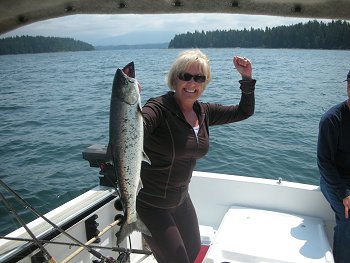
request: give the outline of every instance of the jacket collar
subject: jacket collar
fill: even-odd
[[[169,92],[165,94],[157,99],[158,103],[165,108],[182,119],[186,120],[185,119],[184,116],[175,100],[174,95],[175,94],[173,91],[169,91]],[[205,117],[204,110],[201,104],[197,100],[194,104],[194,109],[196,113],[199,118],[199,123],[201,124]]]

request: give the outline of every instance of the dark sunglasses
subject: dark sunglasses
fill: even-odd
[[[180,80],[188,82],[189,81],[193,78],[194,81],[198,83],[202,83],[206,81],[206,76],[200,75],[193,75],[189,73],[183,72],[179,74],[178,77]]]

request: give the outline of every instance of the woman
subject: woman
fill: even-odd
[[[188,192],[188,187],[197,159],[201,158],[208,152],[209,144],[209,126],[224,124],[240,121],[253,115],[255,102],[254,91],[256,81],[252,79],[252,70],[251,63],[248,59],[235,56],[233,60],[234,65],[243,78],[240,82],[242,94],[239,105],[227,106],[199,102],[198,99],[211,79],[209,60],[201,51],[196,49],[182,52],[175,61],[168,74],[167,81],[171,91],[162,96],[150,100],[143,106],[144,126],[144,150],[150,159],[151,165],[144,163],[141,172],[143,187],[138,194],[137,205],[137,212],[152,234],[152,237],[143,235],[158,262],[162,263],[181,262],[194,262],[200,249],[200,236],[197,216]]]

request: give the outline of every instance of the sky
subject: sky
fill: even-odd
[[[71,38],[89,43],[95,46],[102,45],[148,44],[153,43],[163,43],[168,42],[177,34],[198,31],[226,30],[231,29],[238,30],[254,28],[256,29],[270,27],[270,28],[283,25],[290,25],[307,22],[311,19],[266,16],[258,15],[260,16],[229,14],[181,14],[129,15],[75,15],[57,18],[34,23],[9,32],[0,36],[3,37],[20,35],[41,36],[66,37]],[[328,23],[331,20],[321,20]]]

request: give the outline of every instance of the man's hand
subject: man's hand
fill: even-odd
[[[345,208],[345,218],[347,219],[349,218],[350,202],[350,196],[347,196],[347,197],[343,199],[343,204]]]

